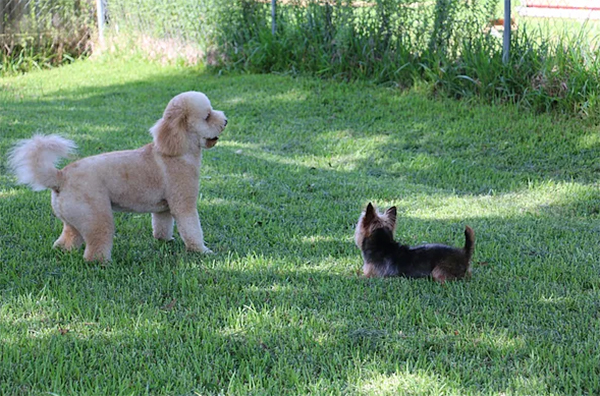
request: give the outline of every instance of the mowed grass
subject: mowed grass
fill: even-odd
[[[218,76],[176,67],[161,67],[143,62],[102,59],[0,80],[0,394],[107,395],[315,394],[348,395],[564,395],[600,393],[600,188],[600,136],[597,127],[581,121],[530,115],[511,107],[491,107],[448,100],[432,100],[417,92],[272,75]],[[107,266],[82,261],[82,252],[64,253],[51,248],[62,227],[51,211],[49,191],[33,193],[7,173],[6,154],[11,145],[38,132],[61,134],[79,144],[79,156],[138,147],[151,141],[147,129],[159,118],[170,97],[185,90],[201,90],[229,117],[229,124],[217,147],[206,152],[201,170],[199,210],[208,245],[216,254],[208,256],[186,252],[180,237],[168,244],[152,239],[149,214],[117,214],[113,261]],[[369,200],[383,208],[396,204],[399,211],[397,239],[409,244],[432,242],[462,245],[464,224],[472,226],[477,238],[472,279],[442,285],[426,280],[361,278],[361,257],[352,239],[356,219]]]

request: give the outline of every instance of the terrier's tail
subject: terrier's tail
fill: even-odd
[[[59,159],[67,156],[74,151],[76,147],[75,143],[57,135],[35,135],[33,138],[21,141],[10,150],[8,162],[10,166],[17,178],[18,183],[29,185],[34,191],[38,191],[46,189],[58,189],[60,186],[60,171],[54,167]]]
[[[474,232],[469,226],[465,226],[465,243],[464,250],[466,255],[469,261],[471,258],[474,250],[475,244],[475,237]]]

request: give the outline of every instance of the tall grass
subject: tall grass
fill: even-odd
[[[463,41],[469,41],[480,35],[476,28],[484,25],[488,15],[493,15],[496,1],[466,2],[438,0],[436,5],[405,0],[380,0],[375,2],[358,4],[354,2],[338,0],[334,3],[313,1],[305,2],[283,2],[277,9],[277,30],[275,36],[270,33],[270,6],[261,2],[241,1],[235,11],[231,12],[219,36],[220,49],[225,52],[226,65],[257,71],[284,71],[291,70],[312,72],[322,76],[334,77],[348,80],[366,79],[378,82],[391,82],[410,86],[424,64],[456,58],[460,51]]]
[[[490,38],[480,37],[462,48],[461,56],[454,60],[443,62],[431,62],[423,67],[422,78],[433,83],[434,90],[459,98],[476,97],[495,102],[510,102],[538,112],[556,112],[596,119],[600,117],[600,104],[598,97],[600,90],[600,66],[598,62],[598,51],[590,50],[582,35],[577,38],[560,37],[554,42],[539,40],[538,32],[529,32],[525,30],[517,33],[512,42],[509,62],[503,65],[501,45]]]
[[[539,23],[525,24],[513,33],[509,63],[502,63],[502,39],[490,34],[490,21],[501,11],[499,0],[440,0],[430,1],[398,0],[375,0],[368,2],[345,0],[277,0],[276,31],[273,35],[270,1],[244,0],[109,0],[108,5],[108,23],[115,42],[150,54],[154,58],[182,61],[186,64],[204,63],[220,71],[228,70],[258,73],[300,73],[347,81],[363,80],[403,88],[423,83],[435,94],[462,99],[474,99],[497,103],[509,102],[539,112],[555,112],[600,120],[600,43],[592,28],[574,33],[572,28],[555,31],[542,29]],[[89,47],[63,45],[55,40],[41,45],[18,43],[2,53],[0,72],[18,72],[67,62],[87,52]],[[84,21],[91,14],[70,12],[71,19]],[[90,37],[91,27],[85,36]]]
[[[3,51],[0,51],[0,74],[17,74],[27,72],[33,70],[53,67],[70,63],[88,52],[70,48],[66,48],[62,45],[50,42],[36,43],[29,40],[24,40],[10,46],[5,46]]]
[[[597,41],[583,31],[576,35],[559,34],[555,37],[540,29],[521,29],[514,32],[510,60],[505,66],[502,61],[502,40],[489,34],[489,22],[496,13],[497,1],[457,1],[415,2],[411,0],[380,0],[369,3],[300,1],[283,2],[277,9],[277,32],[271,35],[269,4],[242,0],[230,15],[219,35],[219,48],[224,54],[222,67],[258,72],[303,72],[346,80],[367,80],[407,87],[420,80],[429,83],[434,92],[458,98],[478,98],[491,102],[511,102],[536,111],[556,111],[596,118],[600,115],[600,79]]]
[[[0,17],[2,21],[0,25],[0,75],[21,73],[36,69],[46,68],[71,63],[74,59],[89,55],[92,49],[92,39],[94,35],[95,27],[94,2],[90,0],[63,0],[59,1],[45,0],[36,1],[19,1],[9,2],[0,6]]]

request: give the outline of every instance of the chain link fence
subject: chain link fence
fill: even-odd
[[[216,11],[213,6],[218,2],[213,0],[105,0],[104,12],[106,23],[106,33],[116,45],[122,45],[140,50],[151,58],[169,61],[182,59],[188,64],[196,64],[205,60],[206,49],[212,44],[211,39],[214,35],[215,24],[211,19],[215,18]]]
[[[138,34],[141,40],[138,44],[152,53],[174,53],[183,49],[183,53],[197,61],[200,47],[206,47],[207,38],[212,36],[214,26],[206,22],[211,14],[212,2],[207,0],[189,1],[176,0],[170,1],[118,0],[34,0],[0,0],[0,44],[5,53],[23,45],[36,46],[58,46],[71,49],[75,53],[89,52],[91,35],[97,31],[98,23],[103,21],[116,33],[125,32]],[[484,31],[501,38],[507,25],[513,30],[526,26],[530,28],[546,29],[547,34],[577,33],[582,29],[588,29],[589,36],[600,35],[600,0],[513,0],[510,23],[505,23],[502,10],[506,1],[498,0],[498,18],[490,18],[489,25]],[[289,4],[295,1],[271,0],[258,0],[257,3],[271,4],[272,10],[272,33],[276,31],[276,4]],[[440,2],[440,0],[406,2],[416,8]],[[104,17],[97,18],[97,10],[100,3]],[[368,7],[370,3],[360,1],[355,5]],[[252,1],[241,1],[241,3],[252,3]],[[165,40],[159,43],[153,39]],[[378,2],[372,1],[373,8]]]
[[[213,2],[209,0],[200,0],[193,2],[185,0],[173,0],[167,4],[162,0],[154,1],[150,0],[106,0],[106,12],[112,21],[112,30],[134,32],[139,36],[138,45],[154,54],[161,53],[173,57],[176,52],[187,54],[187,58],[198,59],[198,55],[210,45],[208,38],[214,38],[215,24],[209,24]],[[535,31],[544,39],[551,40],[555,38],[585,34],[594,45],[600,35],[600,0],[514,0],[510,1],[498,0],[496,14],[489,17],[487,23],[480,25],[480,31],[507,41],[510,36],[504,33],[507,28],[516,33],[520,28]],[[347,3],[356,8],[377,8],[381,2],[375,0],[371,1],[309,0],[239,0],[230,2],[232,9],[241,4],[241,8],[252,9],[254,4],[270,7],[270,26],[273,36],[278,30],[287,29],[280,20],[282,11],[278,8],[301,5],[308,7],[312,2],[324,6]],[[424,19],[434,19],[433,12],[426,11],[435,7],[442,8],[451,3],[464,3],[465,8],[476,8],[475,4],[484,2],[464,0],[408,0],[396,2],[398,7],[410,9],[416,14],[421,12]],[[415,18],[412,27],[424,22]],[[473,24],[475,20],[465,20],[465,24]],[[505,49],[509,48],[509,43],[505,43]],[[443,25],[448,21],[438,21]],[[509,13],[505,9],[507,2]],[[453,15],[445,15],[446,19]]]
[[[0,0],[0,33],[2,37],[37,36],[59,32],[74,34],[83,27],[90,28],[95,14],[95,5],[94,0]]]

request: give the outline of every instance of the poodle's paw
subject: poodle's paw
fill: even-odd
[[[204,246],[203,248],[204,249],[200,251],[204,254],[211,255],[215,253],[210,249],[208,247]]]
[[[187,246],[187,250],[191,251],[198,252],[205,254],[214,254],[214,252],[210,249],[204,245],[200,245],[202,246]]]
[[[153,237],[158,240],[168,242],[173,241],[175,238],[171,235],[167,235],[153,234]]]

